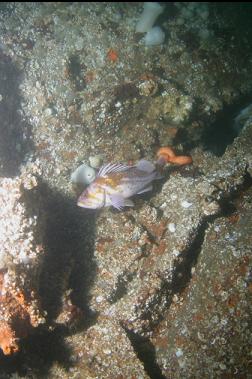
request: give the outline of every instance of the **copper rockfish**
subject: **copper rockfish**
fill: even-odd
[[[112,206],[119,210],[126,206],[133,206],[134,204],[129,198],[134,195],[143,193],[152,190],[152,181],[162,177],[154,165],[150,162],[146,160],[141,160],[134,166],[129,166],[121,164],[112,164],[110,163],[101,167],[95,179],[84,191],[80,196],[77,203],[81,207],[95,209],[110,206]]]

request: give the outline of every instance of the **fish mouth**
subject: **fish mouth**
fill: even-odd
[[[85,203],[81,201],[79,201],[78,200],[77,205],[81,207],[89,208],[89,206]]]

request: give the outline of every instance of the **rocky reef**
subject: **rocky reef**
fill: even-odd
[[[163,45],[145,46],[142,34],[135,31],[143,9],[143,3],[17,3],[0,5],[0,132],[0,220],[0,378],[147,378],[250,378],[252,374],[251,357],[251,295],[252,291],[251,258],[252,119],[249,111],[243,112],[236,129],[234,122],[242,108],[250,110],[252,82],[251,6],[202,3],[167,3],[156,22],[166,35]],[[179,155],[191,155],[194,164],[182,167],[168,165],[164,168],[163,179],[156,183],[152,192],[134,198],[135,207],[121,212],[108,208],[95,211],[77,208],[76,201],[84,186],[73,186],[70,177],[80,164],[116,162],[133,163],[143,157],[154,162],[159,146],[171,145]]]
[[[0,308],[1,312],[0,321],[0,346],[4,354],[9,355],[19,350],[18,341],[28,335],[32,329],[45,321],[39,302],[38,289],[38,283],[39,273],[44,253],[43,247],[41,243],[43,238],[43,232],[41,206],[42,201],[39,197],[37,190],[37,182],[36,178],[31,171],[26,170],[18,179],[2,178],[0,182],[0,209],[1,227],[0,240],[1,244],[0,267]]]

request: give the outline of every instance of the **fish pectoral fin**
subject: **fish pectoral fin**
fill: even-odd
[[[133,207],[134,206],[134,202],[129,199],[125,199],[124,203],[124,207],[125,206]]]
[[[153,187],[154,186],[150,185],[148,186],[143,189],[142,189],[138,192],[137,193],[137,194],[141,194],[147,192],[152,191]]]
[[[101,207],[105,207],[106,205],[106,192],[104,188],[103,191],[103,202]]]
[[[114,195],[110,195],[110,199],[113,206],[114,207],[119,210],[122,210],[123,207],[128,206],[134,206],[134,204],[131,200],[127,199],[125,199],[122,195],[118,194],[112,194]]]

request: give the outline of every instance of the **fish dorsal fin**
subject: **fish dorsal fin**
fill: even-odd
[[[97,175],[98,177],[102,177],[110,173],[115,173],[125,171],[132,167],[133,166],[129,166],[118,163],[108,163],[110,164],[103,165],[100,169]]]
[[[139,170],[144,171],[148,173],[152,173],[155,169],[155,168],[154,164],[149,161],[145,160],[146,159],[142,159],[136,164],[136,168]]]

